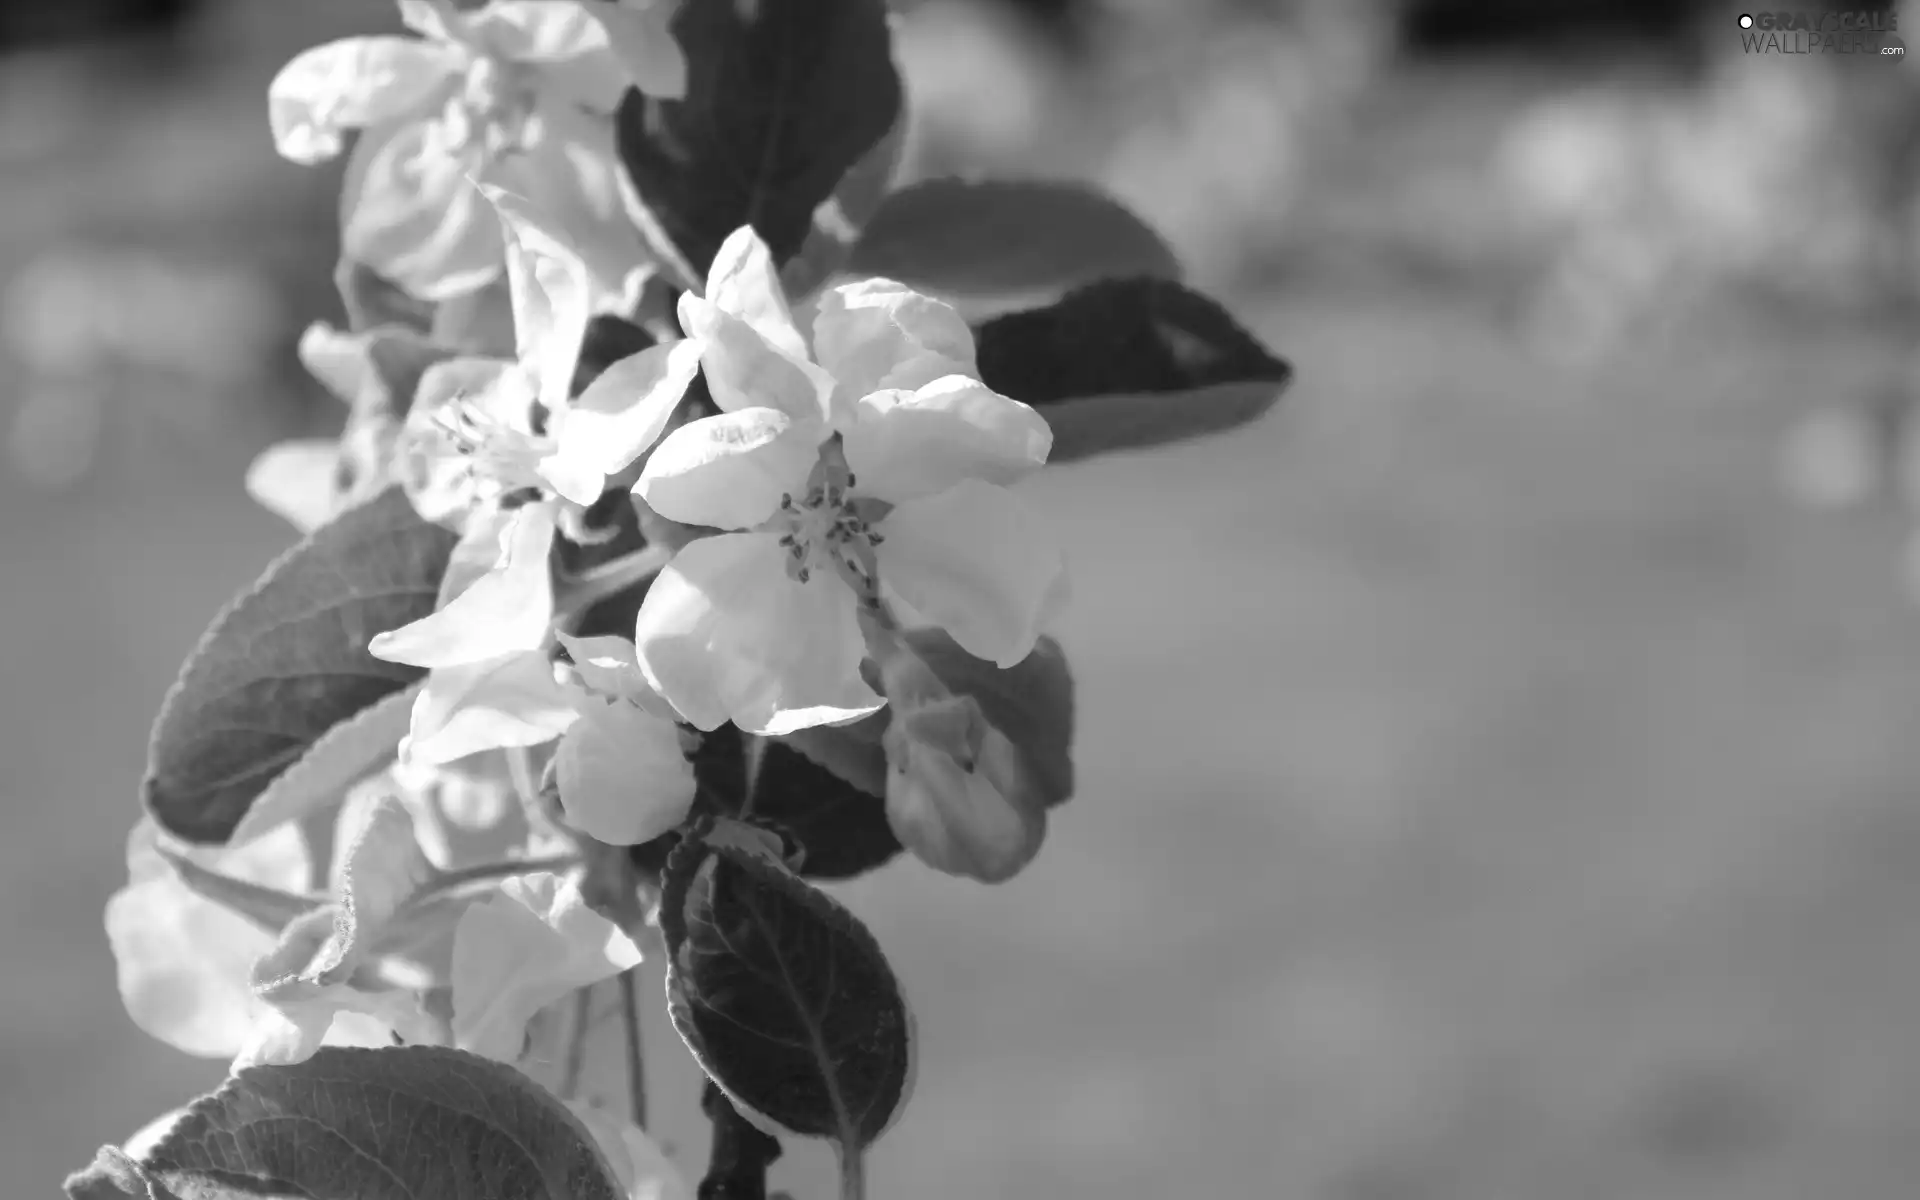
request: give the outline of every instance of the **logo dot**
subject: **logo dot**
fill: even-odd
[[[1750,29],[1754,24],[1754,18],[1749,14],[1741,14],[1738,18],[1738,24],[1741,29]]]

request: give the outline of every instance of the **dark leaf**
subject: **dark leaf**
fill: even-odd
[[[709,1079],[702,1088],[701,1108],[712,1124],[713,1132],[707,1173],[698,1186],[697,1200],[767,1200],[766,1175],[769,1167],[783,1152],[777,1139],[757,1129],[742,1117],[718,1086]]]
[[[832,194],[844,175],[890,130],[900,109],[901,85],[891,57],[886,7],[882,0],[837,0],[829,5],[796,0],[684,0],[671,25],[690,65],[685,98],[661,100],[630,89],[617,114],[617,148],[652,222],[699,283],[725,237],[751,223],[782,263],[799,251],[812,227],[815,209]]]
[[[974,312],[1050,303],[1072,288],[1099,280],[1137,276],[1178,279],[1182,273],[1175,255],[1159,235],[1119,202],[1088,186],[1061,182],[984,180],[972,182],[949,178],[920,182],[891,193],[868,223],[847,264],[848,273],[889,277]]]
[[[746,818],[779,831],[802,852],[795,870],[804,877],[836,880],[854,877],[883,866],[903,849],[887,821],[883,801],[886,766],[878,735],[885,717],[875,723],[861,722],[852,727],[807,731],[809,739],[755,740],[729,724],[705,736],[694,761],[703,812]],[[839,768],[823,764],[815,755],[829,759]]]
[[[652,347],[655,343],[654,337],[640,326],[621,317],[609,314],[597,314],[590,319],[578,354],[571,392],[575,398],[595,379],[615,362]]]
[[[316,530],[270,566],[259,581],[220,613],[189,657],[156,717],[141,798],[163,829],[191,843],[216,844],[226,841],[259,795],[328,731],[425,674],[419,668],[376,660],[366,649],[369,639],[431,613],[456,535],[421,520],[399,488],[389,488]]]
[[[737,1108],[765,1132],[832,1139],[843,1155],[857,1155],[883,1133],[904,1105],[912,1082],[912,1018],[890,967],[871,933],[840,905],[786,870],[772,851],[755,847],[757,832],[725,819],[682,843],[669,861],[661,903],[661,926],[669,952],[668,995],[672,1021],[702,1066]]]
[[[981,378],[995,390],[1039,408],[1055,431],[1050,462],[1071,461],[1103,452],[1161,444],[1244,425],[1270,408],[1293,377],[1290,365],[1267,350],[1217,303],[1169,280],[1129,279],[1096,283],[1070,293],[1053,306],[995,317],[976,328]]]
[[[93,1166],[66,1181],[71,1200],[116,1200],[120,1196],[166,1200],[175,1193],[198,1200],[296,1196],[311,1200],[622,1200],[624,1195],[588,1130],[556,1098],[509,1066],[464,1052],[432,1046],[373,1050],[326,1048],[301,1064],[246,1069],[200,1100],[137,1162],[108,1147]]]

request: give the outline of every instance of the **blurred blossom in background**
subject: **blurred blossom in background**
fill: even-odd
[[[1065,468],[1033,485],[1074,555],[1079,606],[1065,635],[1082,675],[1081,790],[1036,869],[1002,890],[884,872],[850,890],[898,961],[928,1037],[921,1095],[880,1153],[911,1159],[924,1196],[1291,1196],[1308,1200],[1911,1200],[1920,1171],[1920,738],[1920,354],[1920,63],[1858,55],[1750,54],[1722,0],[903,0],[899,52],[916,118],[907,171],[1090,179],[1132,204],[1300,370],[1279,420],[1143,463]],[[390,0],[0,3],[0,901],[0,1164],[43,1194],[114,1126],[130,1130],[210,1074],[134,1031],[116,999],[99,908],[123,877],[122,849],[153,706],[210,613],[292,537],[242,491],[249,456],[276,438],[337,428],[340,411],[293,357],[308,322],[335,319],[336,175],[278,161],[266,133],[265,84],[291,53],[332,37],[397,29]],[[692,1094],[662,1022],[660,1095]],[[1905,7],[1898,28],[1920,48],[1920,8]],[[690,1146],[700,1125],[682,1115],[664,1133]]]

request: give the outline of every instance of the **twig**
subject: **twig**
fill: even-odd
[[[619,975],[622,1017],[624,1021],[631,1117],[634,1125],[644,1130],[647,1125],[647,1096],[643,1042],[640,1022],[636,967]]]
[[[586,1044],[592,1021],[591,1005],[592,989],[589,985],[576,990],[573,1022],[561,1084],[561,1094],[569,1099],[577,1098],[584,1069]]]

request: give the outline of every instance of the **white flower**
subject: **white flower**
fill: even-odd
[[[190,848],[172,841],[147,817],[132,830],[127,847],[129,882],[108,901],[104,919],[115,962],[119,991],[130,1017],[141,1030],[191,1055],[228,1059],[238,1052],[267,1008],[247,986],[251,962],[271,949],[278,933],[191,889],[162,853],[162,847],[189,863],[247,883],[288,892],[305,889],[309,872],[308,856],[297,829],[289,826],[239,847]]]
[[[455,932],[452,955],[453,1039],[457,1047],[511,1063],[525,1048],[528,1024],[541,1009],[574,991],[639,965],[641,950],[625,932],[587,906],[577,884],[548,872],[509,879],[499,889],[466,909]]]
[[[1010,667],[1033,649],[1040,625],[1064,596],[1063,562],[1006,485],[1044,464],[1052,433],[1034,409],[996,393],[976,379],[972,334],[952,307],[879,278],[838,287],[822,296],[809,343],[794,325],[767,248],[749,228],[730,236],[715,258],[705,297],[682,297],[681,323],[700,349],[708,386],[722,413],[676,429],[655,448],[634,491],[670,520],[736,531],[691,542],[653,584],[640,613],[635,639],[647,678],[691,724],[710,730],[728,719],[750,732],[773,734],[859,718],[883,704],[859,673],[865,649],[856,610],[887,595],[946,630],[970,653]]]
[[[421,38],[355,37],[318,46],[293,58],[269,88],[270,123],[279,153],[297,162],[316,163],[339,155],[346,130],[363,130],[349,163],[343,196],[343,252],[425,300],[440,301],[474,290],[500,274],[500,233],[466,180],[483,173],[508,183],[602,240],[592,258],[618,275],[646,259],[640,240],[625,219],[610,115],[629,85],[657,95],[679,95],[685,88],[685,63],[666,26],[671,6],[556,0],[497,0],[476,11],[457,11],[449,0],[399,0],[402,18]]]
[[[414,704],[408,737],[401,744],[401,759],[409,765],[443,765],[484,750],[539,745],[561,734],[578,716],[554,675],[547,655],[554,612],[549,559],[556,529],[554,502],[545,501],[498,513],[470,529],[443,582],[443,603],[433,614],[398,629],[374,636],[368,647],[375,658],[427,668],[430,674]],[[462,552],[483,558],[489,548],[496,554],[476,579],[461,561]]]
[[[575,638],[561,634],[581,682],[572,692],[579,719],[561,736],[554,763],[561,802],[569,822],[598,841],[613,845],[633,845],[650,841],[684,822],[695,796],[695,777],[671,709],[647,684],[637,665],[632,642],[613,637]]]
[[[555,224],[523,198],[489,185],[470,190],[489,201],[506,236],[506,257],[517,359],[459,357],[437,364],[423,374],[401,438],[404,483],[422,517],[459,529],[472,512],[529,487],[550,492],[581,508],[592,504],[604,490],[606,477],[625,468],[658,437],[699,367],[699,346],[685,341],[662,343],[611,364],[578,398],[568,400],[581,344],[598,295],[584,262]]]

